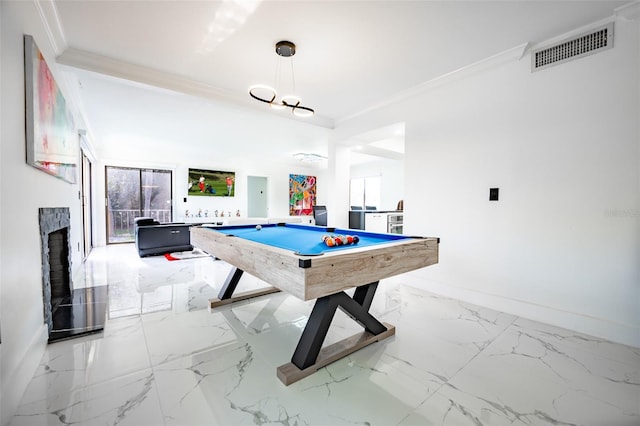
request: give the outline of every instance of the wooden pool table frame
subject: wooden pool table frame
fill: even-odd
[[[233,266],[217,298],[210,301],[211,308],[241,300],[283,290],[302,300],[317,299],[290,363],[278,367],[277,376],[286,386],[315,372],[320,368],[372,343],[394,335],[396,327],[378,320],[368,312],[380,280],[438,263],[439,238],[409,238],[368,246],[354,246],[346,250],[328,251],[319,256],[300,255],[291,251],[218,232],[214,228],[191,227],[191,244]],[[323,348],[323,343],[337,308],[339,308],[365,328],[363,332]],[[244,271],[272,285],[267,288],[233,295]],[[353,298],[343,291],[356,287]],[[326,232],[333,232],[331,228],[325,228]]]

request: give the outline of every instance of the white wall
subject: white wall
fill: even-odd
[[[320,147],[326,149],[329,130],[280,116],[238,108],[210,100],[177,93],[140,84],[125,84],[105,77],[97,78],[84,77],[82,81],[84,91],[98,90],[100,94],[109,93],[111,104],[92,111],[93,104],[87,103],[89,122],[92,116],[111,117],[109,128],[96,128],[106,120],[94,120],[90,134],[97,139],[92,140],[96,153],[94,195],[97,202],[94,219],[96,226],[95,242],[98,246],[106,244],[105,211],[104,207],[105,187],[104,166],[113,166],[167,169],[173,171],[174,205],[174,221],[184,220],[184,211],[196,212],[200,209],[208,210],[211,215],[216,210],[235,213],[239,209],[242,217],[247,217],[247,176],[265,176],[268,181],[268,213],[272,218],[289,216],[288,207],[289,174],[315,175],[318,179],[317,194],[319,204],[325,203],[328,184],[325,170],[298,162],[291,156],[298,148],[298,141],[304,142],[312,153]],[[236,175],[235,197],[196,197],[187,195],[187,168],[198,168],[235,171]],[[294,151],[273,150],[274,142],[296,140]],[[132,106],[136,114],[118,107],[123,101]]]
[[[406,122],[405,233],[441,237],[439,264],[414,273],[415,284],[438,293],[640,347],[640,206],[639,57],[640,47],[638,21],[616,20],[614,49],[531,74],[529,55],[433,88],[400,104],[387,106],[344,123],[337,129],[339,139],[400,120]],[[488,202],[490,187],[500,187],[500,201]]]
[[[43,316],[41,260],[41,246],[38,221],[38,207],[70,207],[71,225],[70,236],[73,253],[72,263],[75,270],[81,265],[80,253],[76,249],[82,238],[80,204],[77,184],[70,184],[35,169],[26,164],[23,34],[31,34],[45,57],[55,78],[64,92],[64,82],[55,66],[54,53],[48,37],[42,27],[38,12],[32,2],[1,2],[1,89],[0,198],[2,213],[0,224],[0,317],[2,342],[0,346],[1,408],[1,423],[5,424],[13,413],[43,353],[48,335]]]
[[[139,153],[140,146],[131,145],[124,158],[113,158],[107,161],[99,161],[96,165],[94,192],[97,202],[94,217],[96,246],[106,245],[105,211],[104,206],[105,190],[104,165],[114,166],[152,168],[172,170],[173,174],[174,202],[173,207],[174,221],[184,221],[184,211],[196,212],[200,209],[208,211],[212,217],[215,210],[224,211],[225,217],[230,210],[234,216],[239,209],[242,217],[247,217],[247,176],[267,176],[268,206],[268,216],[280,218],[289,216],[288,204],[289,174],[313,175],[317,177],[317,203],[322,204],[326,202],[327,185],[326,180],[326,171],[302,165],[278,164],[261,164],[259,160],[248,160],[244,158],[226,158],[223,163],[218,159],[204,155],[195,158],[192,153],[173,150],[170,154],[160,149],[144,154]],[[235,197],[196,197],[187,195],[187,172],[189,167],[194,168],[220,169],[235,171]],[[186,196],[187,202],[183,202]]]

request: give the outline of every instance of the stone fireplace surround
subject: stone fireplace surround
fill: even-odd
[[[41,243],[43,292],[44,316],[44,321],[48,325],[49,333],[53,330],[53,312],[56,307],[52,305],[52,292],[49,239],[49,235],[57,231],[66,230],[68,278],[62,281],[68,283],[68,289],[53,289],[53,295],[65,294],[70,295],[73,286],[72,281],[72,250],[70,246],[69,230],[70,228],[70,215],[69,208],[63,207],[59,208],[39,208],[39,219]]]
[[[70,233],[70,213],[67,207],[57,208],[39,208],[39,218],[41,242],[44,319],[49,331],[49,343],[56,341],[75,337],[103,330],[106,317],[106,309],[108,298],[108,286],[102,286],[74,289],[72,278],[72,252]],[[50,263],[50,234],[56,233],[62,229],[62,238],[56,238],[66,244],[66,255],[59,253],[54,261]],[[55,268],[63,268],[51,274],[51,264]],[[60,279],[56,275],[67,275]],[[59,285],[66,288],[55,288]],[[52,288],[52,275],[54,276],[53,284]]]

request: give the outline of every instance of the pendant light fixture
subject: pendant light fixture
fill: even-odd
[[[314,114],[314,110],[310,108],[301,105],[301,99],[295,95],[295,80],[293,68],[293,61],[292,57],[295,55],[296,49],[295,44],[289,41],[279,41],[275,46],[275,51],[278,56],[284,58],[290,58],[291,72],[291,86],[292,94],[287,94],[279,97],[276,88],[281,87],[282,61],[279,57],[276,69],[275,88],[265,85],[254,85],[249,88],[249,94],[254,99],[269,104],[272,108],[282,110],[290,108],[293,114],[299,117],[309,117]]]

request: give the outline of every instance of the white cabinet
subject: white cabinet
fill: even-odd
[[[365,214],[365,230],[370,232],[381,233],[393,233],[402,234],[403,224],[403,212],[369,212]]]
[[[387,233],[387,213],[377,213],[365,213],[365,230],[370,232],[383,233]]]

